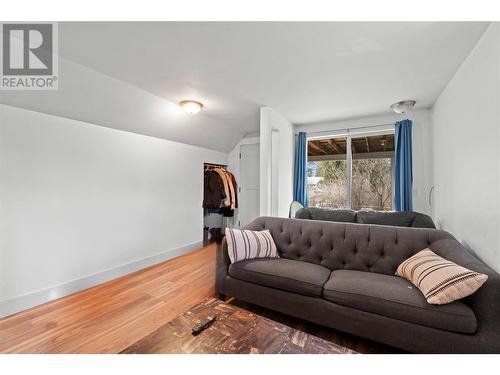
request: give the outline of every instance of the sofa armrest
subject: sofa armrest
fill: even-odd
[[[479,319],[485,319],[485,322],[493,323],[496,328],[498,336],[499,344],[500,346],[500,277],[496,274],[488,273],[488,279],[477,291],[468,297],[467,297],[465,302],[473,309]],[[483,269],[482,273],[486,273]]]
[[[215,290],[217,294],[225,295],[225,282],[228,275],[228,270],[231,263],[228,253],[227,241],[225,237],[224,237],[221,243],[217,243],[216,258],[216,271]],[[261,222],[257,220],[255,220],[250,223],[241,229],[255,230],[258,231],[263,229],[263,226]]]
[[[300,208],[295,214],[295,218],[298,219],[312,219],[312,217],[309,209],[307,208]]]
[[[226,278],[228,274],[228,269],[231,262],[227,251],[227,243],[225,237],[222,241],[222,243],[217,245],[216,260],[216,286],[215,284],[216,293],[221,294],[225,294],[224,289],[224,283]]]
[[[484,263],[474,254],[465,248],[456,239],[443,239],[435,242],[431,249],[444,258],[474,271],[488,275],[488,279],[476,292],[462,300],[465,303],[474,311],[478,322],[478,329],[480,352],[489,352],[500,353],[500,275],[498,274]]]
[[[411,227],[422,228],[427,228],[436,229],[435,225],[431,217],[428,215],[416,212],[414,212],[415,216],[411,224]]]
[[[480,337],[479,342],[479,352],[500,353],[500,277],[496,274],[489,273],[487,281],[474,293],[463,301],[471,307],[475,314],[478,322],[478,328],[477,333]]]

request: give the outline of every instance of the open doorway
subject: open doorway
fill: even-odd
[[[221,243],[225,229],[228,225],[229,219],[234,217],[235,210],[238,206],[238,187],[234,175],[227,169],[227,165],[208,163],[204,163],[203,172],[204,179],[203,198],[203,245],[205,246],[213,242]]]

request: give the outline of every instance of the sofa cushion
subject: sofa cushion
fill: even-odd
[[[252,259],[234,263],[229,266],[229,275],[237,279],[250,282],[269,287],[309,296],[320,297],[324,283],[328,280],[330,274],[330,270],[322,266],[310,263],[279,258],[273,259]]]
[[[323,295],[325,299],[337,304],[385,316],[404,321],[445,330],[464,333],[475,333],[477,326],[477,322],[474,312],[464,303],[457,301],[444,305],[430,305],[419,290],[406,280],[399,277],[359,271],[339,270],[333,272],[324,286]]]

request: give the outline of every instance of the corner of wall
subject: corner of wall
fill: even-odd
[[[500,271],[500,185],[499,181],[500,161],[499,151],[500,133],[498,125],[500,121],[500,40],[500,23],[494,21],[488,27],[436,100],[430,111],[431,122],[433,181],[435,187],[432,214],[439,228],[451,232],[464,246],[468,247],[496,271]]]
[[[271,215],[273,204],[277,206],[277,215],[285,217],[288,216],[288,208],[293,198],[293,171],[294,137],[295,127],[291,122],[278,112],[270,107],[261,107],[260,112],[260,165],[261,169],[260,174],[260,215]],[[273,141],[279,148],[279,152],[273,151]],[[273,139],[272,135],[273,131],[277,131],[277,137]],[[272,190],[277,189],[277,192]]]

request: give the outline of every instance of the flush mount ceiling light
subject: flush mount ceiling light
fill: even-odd
[[[194,114],[198,113],[203,107],[203,104],[200,102],[192,100],[184,100],[179,103],[181,107],[186,113],[190,114]]]
[[[416,102],[415,100],[404,100],[406,101],[401,101],[393,104],[390,106],[392,110],[396,113],[400,113],[398,114],[404,113],[410,110],[415,106]]]

